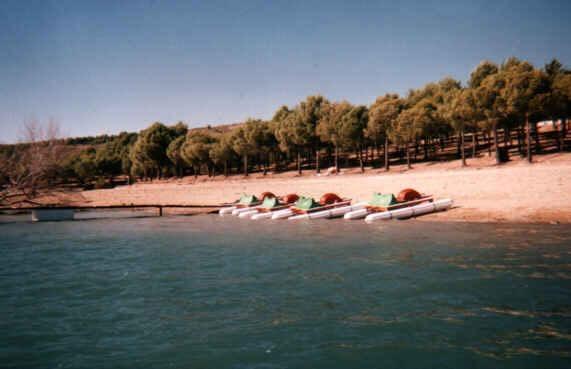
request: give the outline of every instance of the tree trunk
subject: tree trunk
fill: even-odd
[[[525,117],[526,121],[526,127],[527,129],[526,133],[527,153],[527,159],[530,164],[532,161],[531,142],[531,126],[527,112]]]
[[[303,174],[302,173],[301,164],[301,152],[299,149],[297,152],[297,170],[299,175]]]
[[[476,156],[477,147],[476,138],[476,132],[473,132],[472,135],[472,158],[475,158]]]
[[[244,175],[247,176],[249,175],[248,170],[248,155],[246,155],[248,154],[244,155],[244,167],[243,172],[244,170]]]
[[[524,154],[522,146],[522,140],[523,132],[522,134],[523,129],[521,125],[520,124],[517,130],[518,149],[518,151],[521,157],[525,156],[524,155]]]
[[[384,152],[384,166],[386,171],[388,171],[390,169],[389,162],[389,142],[388,137],[385,137]]]
[[[532,126],[533,128],[534,137],[535,143],[535,153],[537,154],[541,153],[542,150],[540,141],[539,136],[539,134],[537,126],[537,122],[534,122]]]
[[[320,172],[320,151],[318,148],[315,153],[316,159],[316,173],[319,174]]]
[[[363,148],[359,147],[358,152],[359,163],[361,172],[363,173],[365,172],[364,165],[362,149]]]
[[[337,172],[339,172],[340,169],[339,164],[339,150],[338,146],[335,146],[334,161],[335,167]]]
[[[460,137],[461,153],[462,163],[462,167],[465,167],[466,165],[465,149],[464,140],[464,131],[463,129],[460,133]]]
[[[493,136],[494,146],[495,152],[496,164],[501,164],[500,157],[498,138],[498,131],[497,124],[494,124],[493,129]]]
[[[564,151],[565,147],[565,142],[567,131],[567,122],[566,118],[562,118],[561,121],[561,140],[560,151]]]
[[[488,149],[488,156],[491,157],[492,155],[492,145],[490,139],[490,133],[487,133],[486,136],[487,143]],[[494,130],[496,129],[495,127]],[[496,146],[497,148],[497,145]]]
[[[407,142],[405,146],[406,152],[407,168],[410,169],[412,168],[411,163],[410,156],[409,143]]]
[[[257,171],[260,172],[262,171],[261,161],[260,158],[260,154],[257,154],[256,157],[256,161]]]
[[[274,157],[273,155],[274,163],[274,172],[276,172],[276,174],[279,170],[279,167],[280,153],[276,152],[274,152]]]
[[[228,177],[228,162],[226,159],[224,162],[224,176],[227,177]]]
[[[553,126],[553,128],[555,132],[555,140],[556,146],[558,151],[561,151],[561,136],[559,130],[557,129],[556,118],[552,118]]]

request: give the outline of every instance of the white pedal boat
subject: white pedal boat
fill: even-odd
[[[371,202],[366,203],[366,205],[354,211],[349,212],[344,215],[344,219],[348,220],[359,219],[365,218],[367,215],[375,213],[399,209],[413,206],[418,205],[422,203],[429,202],[433,202],[433,197],[428,195],[424,195],[417,199],[409,201],[399,202],[395,204],[387,206],[386,208],[382,206],[380,208],[374,205],[371,205]]]
[[[432,202],[428,202],[413,206],[392,210],[370,214],[365,217],[365,222],[373,222],[379,220],[400,219],[404,219],[416,216],[449,209],[453,204],[453,199],[440,199]]]
[[[229,207],[224,207],[219,210],[219,215],[224,215],[231,214],[236,208],[237,210],[237,206],[227,206]]]
[[[234,215],[238,215],[243,212],[250,210],[257,206],[261,205],[263,201],[266,197],[274,197],[276,196],[269,192],[265,192],[260,195],[261,200],[256,197],[257,196],[244,194],[236,201],[228,206],[222,207],[218,212],[221,216],[230,214]]]
[[[316,202],[313,198],[307,197],[303,197],[299,199],[300,202],[296,202],[292,207],[281,211],[277,211],[273,213],[271,219],[275,220],[280,219],[309,219],[326,218],[325,213],[331,215],[328,211],[341,208],[342,207],[347,207],[351,204],[351,199],[341,199],[338,195],[331,193],[326,193],[321,198],[319,202]],[[320,204],[321,206],[303,209],[304,208],[296,208],[296,205],[300,206],[301,201],[305,202],[309,201],[314,204]],[[345,213],[338,213],[339,217]]]
[[[289,220],[314,219],[325,219],[339,217],[344,215],[350,212],[358,211],[365,208],[368,202],[361,202],[353,205],[349,205],[336,207],[326,210],[311,212],[306,213],[292,216],[287,219]]]
[[[255,220],[263,219],[267,219],[271,218],[273,214],[279,211],[288,210],[300,197],[296,194],[288,194],[280,198],[272,197],[268,197],[263,201],[262,205],[252,208],[247,211],[240,212],[238,216],[241,218],[247,218]]]

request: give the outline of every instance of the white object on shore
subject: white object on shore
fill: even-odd
[[[249,211],[245,211],[241,212],[238,214],[239,218],[248,218],[258,213],[258,211],[254,209],[255,210],[250,209]]]
[[[251,219],[254,220],[266,219],[270,219],[273,215],[273,214],[277,212],[277,211],[273,212],[263,212],[252,215]]]
[[[273,212],[271,218],[272,220],[288,218],[294,214],[293,210],[292,210],[288,208],[283,210]]]
[[[360,219],[366,217],[370,212],[368,209],[364,208],[356,210],[347,213],[344,215],[344,219],[349,220],[356,219]]]
[[[338,174],[339,172],[336,167],[329,167],[328,169],[327,167],[326,174],[327,176],[334,175]]]
[[[32,210],[31,217],[33,222],[44,221],[53,221],[74,220],[74,209],[38,209],[36,210]]]
[[[403,208],[395,210],[375,213],[370,214],[366,216],[365,221],[370,222],[378,220],[399,219],[410,218],[410,217],[448,209],[452,206],[453,202],[451,199],[442,199],[432,202],[419,204],[419,205]]]
[[[234,210],[238,207],[234,206],[229,206],[231,207],[224,207],[219,210],[219,215],[231,214],[233,210]]]
[[[246,206],[248,207],[237,208],[233,210],[231,214],[235,216],[239,216],[241,213],[248,212],[252,211],[252,210],[257,208],[259,206]]]
[[[311,213],[313,212],[298,215],[288,218],[288,220],[311,219],[315,219],[332,218],[341,216],[349,212],[362,209],[367,205],[366,201],[361,203],[358,203],[353,205],[343,206],[326,210]]]

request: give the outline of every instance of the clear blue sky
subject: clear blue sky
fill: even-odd
[[[379,95],[389,92],[405,93],[409,89],[449,75],[464,81],[480,60],[488,59],[499,62],[512,54],[541,66],[555,56],[566,65],[571,64],[571,1],[320,1],[64,1],[0,1],[0,142],[14,142],[21,136],[23,122],[34,118],[42,122],[54,117],[67,137],[140,130],[156,120],[170,124],[182,119],[191,126],[237,122],[250,117],[269,118],[281,104],[292,105],[310,94],[320,93],[333,100],[346,99],[354,103],[370,103]]]

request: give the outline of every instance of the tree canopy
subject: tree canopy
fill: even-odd
[[[146,179],[204,173],[204,168],[210,176],[223,171],[225,175],[240,172],[247,175],[254,169],[266,174],[271,165],[277,170],[296,168],[300,175],[303,168],[314,168],[318,174],[324,164],[340,169],[340,157],[348,164],[358,159],[360,169],[365,171],[365,164],[383,160],[386,171],[392,163],[406,162],[411,168],[420,148],[424,148],[424,160],[434,159],[439,155],[446,155],[446,145],[454,147],[466,166],[465,135],[471,136],[472,158],[482,151],[495,152],[497,162],[514,147],[531,161],[533,153],[541,153],[546,142],[540,139],[538,121],[551,121],[553,129],[547,135],[558,151],[568,149],[567,122],[571,112],[571,71],[555,58],[539,68],[526,61],[512,57],[499,64],[484,60],[471,71],[465,83],[448,76],[411,90],[404,96],[386,92],[368,105],[355,105],[346,100],[332,101],[319,94],[310,95],[295,104],[278,108],[270,121],[250,118],[243,122],[224,127],[189,128],[183,121],[168,126],[157,121],[139,132],[63,139],[30,140],[19,145],[0,145],[0,188],[22,187],[22,183],[35,183],[39,177],[44,184],[67,179],[87,184],[102,178],[110,182],[117,176],[132,179]],[[61,147],[66,147],[67,157],[60,159]]]

